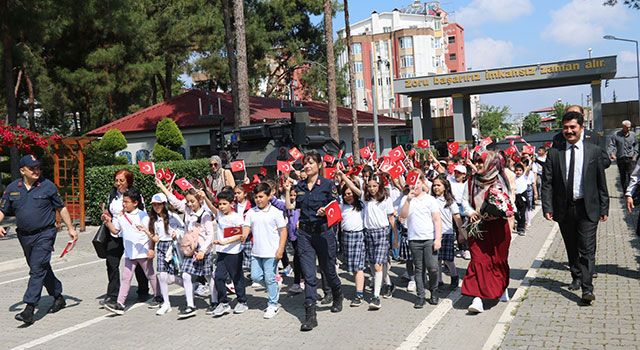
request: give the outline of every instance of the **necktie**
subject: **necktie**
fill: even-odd
[[[575,161],[575,145],[571,145],[570,148],[570,159],[568,172],[567,187],[567,195],[569,200],[572,201],[574,197],[574,183]]]

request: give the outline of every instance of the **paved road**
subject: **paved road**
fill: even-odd
[[[0,349],[27,348],[43,349],[86,348],[98,346],[102,349],[119,349],[137,347],[164,349],[174,349],[185,345],[224,348],[244,348],[377,349],[413,348],[428,349],[479,349],[483,347],[519,348],[524,347],[601,348],[605,344],[627,348],[639,346],[636,336],[640,286],[638,282],[638,240],[628,225],[618,203],[613,199],[611,220],[600,228],[597,264],[600,275],[595,284],[598,299],[592,308],[579,308],[576,304],[576,294],[568,291],[565,283],[570,277],[564,265],[566,260],[559,234],[552,240],[555,225],[537,215],[526,237],[514,237],[510,253],[511,277],[510,291],[523,295],[507,303],[496,303],[481,315],[471,316],[465,311],[471,299],[459,296],[459,291],[442,295],[443,299],[438,307],[428,305],[422,310],[413,309],[414,296],[406,291],[406,283],[396,276],[404,270],[398,265],[393,266],[393,278],[399,286],[392,299],[383,299],[383,309],[373,312],[367,311],[365,305],[355,310],[346,306],[342,313],[332,315],[327,308],[321,308],[319,314],[320,327],[309,333],[298,332],[299,321],[304,315],[302,295],[291,297],[281,294],[282,312],[273,319],[264,321],[261,310],[267,302],[264,291],[248,290],[250,311],[242,315],[229,315],[217,320],[204,315],[203,309],[195,318],[181,321],[176,320],[176,311],[160,318],[144,305],[128,301],[133,307],[123,316],[115,317],[99,308],[97,302],[103,295],[106,285],[104,261],[96,258],[90,243],[95,227],[81,234],[79,246],[67,258],[53,258],[54,268],[62,282],[69,307],[55,315],[43,314],[53,301],[49,296],[42,299],[35,324],[25,329],[12,318],[23,306],[20,301],[26,284],[27,269],[22,259],[17,239],[13,236],[0,240]],[[184,300],[181,287],[172,288],[174,306],[184,306]],[[352,278],[343,272],[341,276],[346,286],[345,293],[349,298],[354,292]],[[526,294],[521,284],[525,275],[538,272]],[[67,241],[66,232],[60,232],[56,246],[59,252]],[[541,269],[532,269],[540,250],[544,251]],[[460,273],[464,271],[467,261],[456,259]],[[204,308],[204,302],[197,299],[196,304]]]

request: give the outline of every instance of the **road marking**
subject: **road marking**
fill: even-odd
[[[85,266],[101,262],[104,260],[102,259],[98,259],[100,260],[96,260],[84,263],[66,267],[54,270],[55,273],[72,269],[79,267]],[[29,275],[24,277],[18,278],[6,281],[0,282],[0,286],[3,285],[12,283],[29,279]]]
[[[555,223],[538,254],[524,278],[509,302],[495,326],[489,337],[482,348],[484,350],[498,349],[506,336],[505,328],[512,322],[515,317],[517,308],[522,304],[524,295],[530,287],[531,283],[535,278],[550,247],[559,229],[558,223]]]
[[[428,315],[398,347],[397,350],[417,349],[421,343],[430,332],[449,311],[453,306],[461,297],[460,288],[462,284],[461,280],[458,287],[454,292],[450,293],[449,297],[441,301],[437,307],[431,312]]]

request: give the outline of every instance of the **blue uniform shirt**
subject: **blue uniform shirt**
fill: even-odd
[[[327,205],[337,198],[337,190],[335,185],[332,181],[320,176],[310,191],[306,181],[301,181],[294,187],[297,195],[296,200],[296,209],[300,209],[300,217],[299,221],[302,223],[315,224],[326,221],[325,217],[317,217],[316,213],[318,209]]]
[[[43,178],[39,178],[28,191],[21,179],[16,180],[8,185],[0,201],[0,210],[6,215],[15,215],[16,219],[17,228],[22,231],[34,231],[42,229],[55,224],[56,214],[56,210],[65,207],[57,188],[53,182]]]

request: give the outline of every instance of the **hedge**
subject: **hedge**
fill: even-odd
[[[160,162],[184,160],[184,158],[181,154],[166,147],[156,142],[153,149],[152,158],[156,161]]]
[[[137,165],[121,165],[113,166],[87,167],[85,173],[85,192],[86,222],[92,224],[100,224],[101,204],[106,202],[109,193],[113,186],[113,177],[116,171],[120,169],[127,169],[132,171],[134,175],[134,187],[142,193],[145,201],[145,205],[150,206],[150,201],[152,196],[159,191],[155,184],[155,178],[151,175],[141,174]],[[204,159],[176,161],[170,162],[163,162],[155,163],[156,169],[164,169],[169,168],[171,172],[176,174],[176,179],[184,177],[188,179],[196,178],[203,179],[209,173],[208,159]]]

